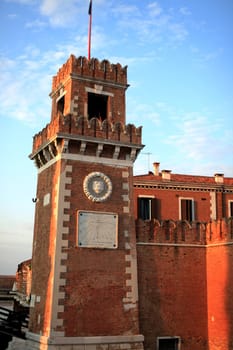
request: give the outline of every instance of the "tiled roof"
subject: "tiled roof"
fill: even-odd
[[[191,175],[181,174],[174,174],[170,173],[170,178],[169,182],[185,183],[194,184],[217,184],[215,180],[215,176],[212,177],[208,176]],[[159,175],[155,175],[151,172],[147,174],[137,175],[134,176],[134,181],[140,181],[159,182],[168,181],[166,178],[166,180],[162,178],[162,174],[160,171]],[[226,185],[233,186],[233,178],[225,177],[223,177],[223,183],[217,183],[221,185]]]

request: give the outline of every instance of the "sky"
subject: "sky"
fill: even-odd
[[[128,82],[130,86],[127,91],[127,122],[143,127],[143,142],[145,146],[135,163],[134,174],[147,173],[152,167],[152,162],[160,162],[160,169],[169,169],[174,173],[212,176],[216,173],[223,173],[227,177],[233,177],[233,129],[232,125],[233,101],[233,0],[117,0],[93,0],[92,19],[92,39],[91,56],[128,66]],[[77,56],[87,56],[89,0],[0,0],[1,31],[0,36],[0,105],[0,152],[1,160],[0,183],[0,274],[15,274],[19,263],[31,257],[35,206],[31,199],[36,195],[37,174],[36,167],[28,157],[32,149],[32,137],[50,121],[51,105],[50,97],[52,76],[56,74],[60,66],[65,63],[71,54]]]

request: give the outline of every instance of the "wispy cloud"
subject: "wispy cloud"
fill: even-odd
[[[190,49],[191,54],[192,52],[193,57],[193,61],[201,66],[205,64],[215,60],[221,56],[223,52],[223,49],[221,48],[215,48],[215,49],[208,52],[206,49],[201,49],[195,46],[191,46]]]
[[[44,21],[42,21],[38,19],[37,19],[33,21],[31,21],[26,23],[25,26],[27,28],[37,29],[41,29],[47,26],[47,23]]]
[[[0,98],[2,102],[1,107],[1,115],[12,119],[16,119],[26,123],[34,125],[39,120],[48,120],[48,115],[50,115],[50,107],[51,102],[49,96],[52,77],[64,62],[67,60],[71,53],[77,56],[82,55],[86,50],[87,37],[83,36],[77,35],[73,40],[56,46],[47,51],[41,51],[37,46],[31,45],[25,47],[21,54],[13,58],[5,56],[0,57],[0,61],[1,81],[5,88],[0,90]],[[95,48],[100,50],[104,41],[101,32],[94,31],[93,35]]]
[[[212,169],[213,172],[217,170],[216,168],[220,166],[223,153],[230,146],[232,134],[226,135],[222,135],[222,137],[218,134],[218,130],[222,128],[222,122],[220,118],[211,117],[207,114],[200,112],[187,112],[175,117],[174,121],[173,133],[167,136],[165,143],[170,144],[172,147],[174,154],[178,153],[178,154],[182,155],[185,167],[192,169],[191,171],[199,173],[203,171]],[[216,159],[220,160],[219,164],[216,164]],[[218,142],[215,141],[217,137]]]
[[[78,20],[78,15],[80,16],[81,13],[84,6],[83,2],[79,0],[69,0],[65,1],[61,0],[43,0],[40,7],[40,11],[42,15],[47,17],[51,25],[55,27],[64,27],[72,25],[74,22]],[[89,4],[86,4],[86,9],[88,5]]]
[[[9,3],[13,3],[27,5],[32,5],[36,3],[38,1],[36,0],[4,0]]]
[[[211,135],[211,131],[214,127],[210,128],[209,121],[203,116],[198,113],[192,112],[181,116],[175,130],[176,130],[176,135],[170,135],[166,142],[176,146],[174,148],[178,148],[180,152],[184,153],[186,157],[191,158],[199,159],[203,157],[203,150],[206,146],[207,140],[210,141]]]
[[[9,13],[7,17],[12,20],[14,20],[17,16],[17,14],[13,13],[10,14]]]
[[[179,10],[179,11],[182,15],[187,16],[191,15],[191,11],[186,7],[181,7]]]
[[[124,17],[124,19],[129,18],[129,17],[132,18],[139,16],[140,16],[140,12],[137,6],[135,5],[116,4],[115,4],[111,11],[116,17],[120,18]]]
[[[163,11],[162,7],[156,2],[152,2],[154,3],[151,3],[148,5],[149,15],[153,17],[156,17],[160,15]]]
[[[67,1],[59,0],[39,0],[41,1],[35,0],[6,0],[4,1],[23,5],[36,5],[38,10],[38,16],[41,15],[48,20],[49,24],[54,27],[69,27],[75,23],[82,14],[85,8],[87,13],[88,6],[88,2],[85,2],[81,0],[65,0]],[[25,26],[29,28],[34,27],[40,27],[44,26],[45,21],[37,20],[29,22]]]
[[[147,152],[151,153],[151,162],[163,160],[165,167],[170,168],[175,172],[194,174],[201,174],[212,175],[217,172],[224,172],[231,175],[233,169],[230,164],[227,169],[226,164],[228,163],[229,153],[225,151],[232,148],[233,144],[233,130],[229,129],[224,131],[223,126],[224,120],[219,116],[214,115],[214,113],[207,110],[199,111],[183,111],[165,102],[159,101],[154,101],[153,108],[148,107],[144,104],[135,107],[133,110],[136,116],[143,120],[143,129],[150,137],[150,147]],[[147,168],[145,156],[140,156],[136,163],[135,173],[145,173]],[[132,109],[132,105],[130,105],[130,113]],[[153,152],[157,152],[156,156]],[[219,130],[222,130],[220,135]],[[149,113],[153,110],[152,114]]]
[[[147,45],[149,41],[150,43],[157,42],[161,42],[170,44],[176,42],[176,43],[183,42],[187,37],[189,33],[188,29],[184,23],[180,20],[178,20],[178,16],[167,9],[163,8],[158,2],[152,2],[146,7],[142,9],[135,6],[129,6],[115,5],[113,10],[113,14],[115,15],[118,26],[120,28],[124,31],[130,30],[132,35],[132,31],[139,39],[141,44],[143,43]],[[179,12],[179,9],[176,10]]]
[[[143,120],[144,123],[148,122],[153,124],[153,126],[158,126],[160,123],[161,116],[159,111],[160,110],[156,109],[155,105],[150,104],[142,103],[139,102],[134,99],[128,99],[129,111],[127,118],[130,122],[137,124]]]
[[[52,60],[53,54],[48,61],[48,55],[41,54],[39,50],[31,46],[24,50],[23,54],[11,60],[3,57],[1,61],[6,63],[2,69],[1,76],[1,80],[5,87],[5,88],[0,91],[0,97],[2,101],[1,114],[5,117],[21,120],[26,123],[34,124],[37,119],[42,119],[47,117],[47,113],[49,101],[48,95],[49,91],[48,90],[51,83],[52,69],[53,64]],[[41,100],[42,104],[37,103]]]

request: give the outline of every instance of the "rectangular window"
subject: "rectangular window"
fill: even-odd
[[[195,220],[194,211],[194,200],[189,198],[179,198],[179,218],[181,220],[193,221]]]
[[[157,350],[180,350],[180,338],[178,337],[158,337],[157,340]]]
[[[229,217],[233,217],[233,201],[230,200],[228,203],[228,210],[229,208],[228,213]]]
[[[94,93],[88,92],[88,118],[89,120],[93,118],[94,117],[102,120],[102,121],[106,119],[107,118],[108,100],[108,96],[100,94],[96,94]]]
[[[65,97],[63,95],[61,98],[60,97],[58,101],[57,99],[57,112],[61,112],[59,113],[64,114],[65,101]]]
[[[145,220],[150,220],[154,218],[156,218],[156,199],[152,197],[138,197],[138,218]]]

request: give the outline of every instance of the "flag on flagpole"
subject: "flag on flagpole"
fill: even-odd
[[[89,5],[88,14],[91,15],[92,15],[92,0],[90,0]]]
[[[92,0],[90,0],[89,3],[88,16],[89,14],[89,22],[88,37],[88,60],[90,60],[91,54],[91,37],[92,21]]]

